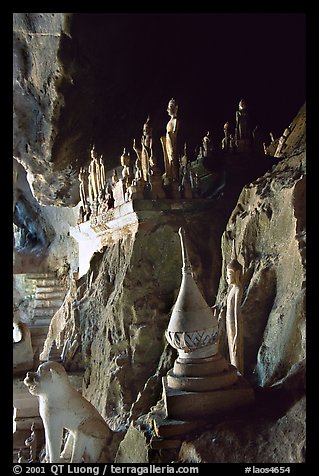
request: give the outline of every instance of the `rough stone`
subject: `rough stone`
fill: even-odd
[[[218,424],[212,431],[203,433],[196,441],[184,441],[181,448],[178,461],[184,463],[266,463],[270,464],[283,463],[305,463],[305,429],[305,398],[302,398],[283,416],[278,419],[261,418],[251,421],[248,417]]]
[[[150,436],[145,433],[140,427],[136,427],[132,424],[131,424],[126,434],[124,440],[120,444],[114,462],[118,464],[121,463],[149,463],[150,440]]]
[[[70,34],[69,29],[70,14],[62,13],[13,13],[14,68],[14,90],[13,94],[14,114],[13,155],[23,166],[28,171],[28,180],[34,194],[43,205],[50,205],[75,204],[74,195],[78,197],[78,186],[77,175],[70,164],[67,150],[57,159],[54,152],[54,147],[58,130],[58,124],[64,104],[64,96],[63,92],[72,82],[71,76],[64,70],[62,56],[57,52],[63,48]]]
[[[242,312],[245,325],[245,372],[263,385],[268,385],[285,376],[293,364],[297,363],[305,357],[305,241],[306,237],[305,218],[305,197],[306,183],[305,152],[299,139],[304,137],[305,123],[303,109],[293,121],[295,134],[296,148],[290,143],[290,156],[280,162],[262,177],[244,187],[227,225],[222,239],[223,261],[221,280],[216,302],[219,307],[224,306],[227,287],[225,276],[225,269],[231,255],[231,239],[236,238],[236,246],[239,251],[238,258],[244,267]]]

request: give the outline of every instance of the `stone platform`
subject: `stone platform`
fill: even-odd
[[[135,199],[128,201],[97,216],[93,217],[88,221],[70,228],[70,235],[78,242],[79,250],[79,277],[83,276],[89,269],[90,260],[94,253],[99,251],[105,246],[130,234],[136,233],[138,229],[149,226],[150,223],[154,225],[162,222],[166,224],[169,217],[179,217],[194,213],[198,213],[207,209],[217,207],[213,200],[205,199],[169,199],[168,198],[155,200],[147,199]]]
[[[173,419],[190,421],[207,416],[211,416],[225,411],[229,411],[254,402],[254,391],[242,376],[238,375],[235,383],[227,388],[220,388],[208,391],[187,391],[170,388],[167,381],[167,377],[163,377],[163,396],[167,412],[168,418]]]

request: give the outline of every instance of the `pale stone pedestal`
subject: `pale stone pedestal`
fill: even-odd
[[[227,363],[225,359],[219,354],[203,359],[184,359],[178,358],[175,362],[174,366],[162,380],[163,384],[163,397],[166,409],[167,418],[172,419],[189,421],[203,418],[250,404],[254,401],[254,394],[253,390],[243,377],[238,373],[235,367]]]
[[[191,420],[202,419],[206,416],[210,416],[236,408],[238,408],[253,402],[254,398],[254,393],[252,389],[248,384],[243,377],[239,376],[235,384],[228,388],[202,392],[186,391],[171,389],[167,384],[167,379],[163,376],[163,395],[168,417],[169,418],[187,421]]]

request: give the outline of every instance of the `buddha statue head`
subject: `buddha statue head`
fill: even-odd
[[[172,117],[176,117],[177,115],[178,110],[178,106],[175,100],[173,98],[169,101],[167,109],[168,114]]]
[[[143,126],[143,135],[146,136],[150,136],[152,132],[152,131],[150,123],[150,114],[148,114],[146,121]]]
[[[93,160],[97,160],[97,155],[95,150],[95,146],[94,143],[91,149],[91,157]]]
[[[130,164],[130,156],[129,152],[126,152],[126,148],[124,146],[123,152],[120,158],[120,161],[122,166],[127,166],[127,168]]]
[[[247,109],[247,103],[245,99],[241,99],[239,103],[239,110],[241,111]]]
[[[235,245],[235,240],[233,240],[233,246],[231,260],[228,264],[226,270],[226,280],[229,285],[240,285],[241,281],[242,271],[242,265],[238,262],[237,257]]]

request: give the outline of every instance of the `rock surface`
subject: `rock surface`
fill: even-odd
[[[71,165],[69,154],[65,153],[57,155],[55,151],[56,139],[59,133],[59,123],[64,103],[64,89],[72,82],[72,78],[65,72],[61,55],[61,50],[68,37],[70,16],[65,13],[13,13],[13,48],[14,52],[13,63],[13,104],[14,108],[13,133],[13,157],[22,164],[28,174],[28,180],[34,195],[42,205],[74,205],[78,200],[78,188],[77,173]]]
[[[271,384],[285,376],[291,367],[305,357],[305,303],[306,267],[305,252],[306,232],[305,209],[306,174],[305,133],[305,115],[303,107],[292,123],[295,131],[290,139],[290,155],[281,161],[262,177],[244,187],[227,225],[222,241],[223,259],[222,274],[216,303],[222,308],[227,290],[225,275],[226,264],[230,261],[231,251],[231,240],[235,239],[239,260],[244,267],[243,283],[244,287],[242,310],[245,326],[245,350],[246,372],[252,379],[252,374],[262,386]]]

